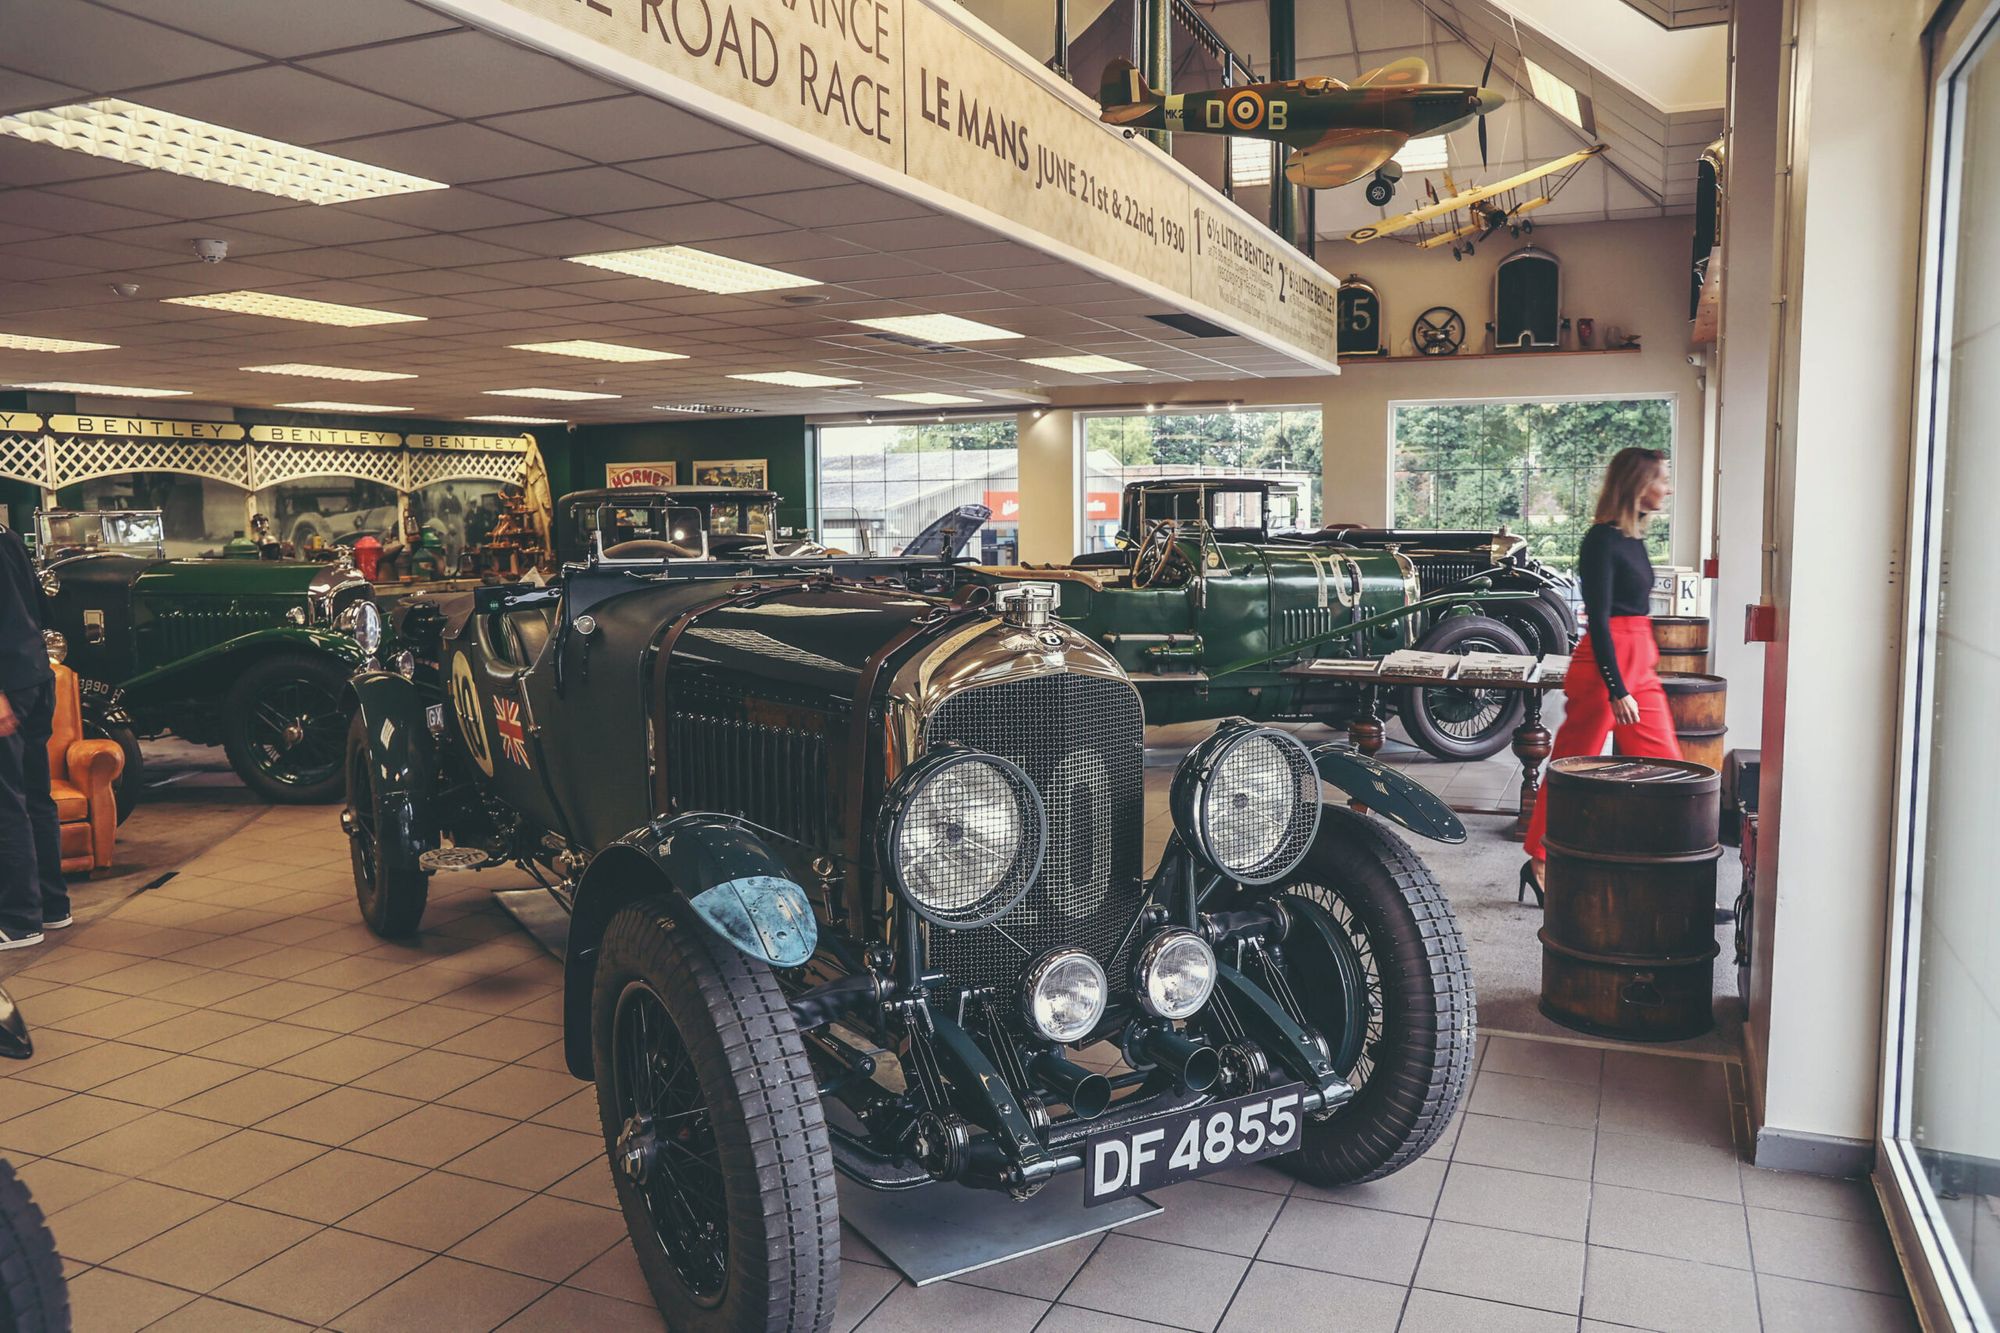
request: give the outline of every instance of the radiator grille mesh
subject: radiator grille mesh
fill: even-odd
[[[1144,800],[1142,711],[1135,692],[1127,683],[1079,675],[1051,674],[966,690],[944,701],[925,723],[926,746],[955,743],[1008,758],[1024,769],[1042,796],[1049,817],[1050,836],[1042,875],[1022,901],[990,925],[963,930],[928,929],[930,964],[964,985],[998,987],[1010,993],[1030,961],[1057,944],[1086,949],[1105,966],[1115,994],[1128,991],[1128,947],[1119,947],[1142,899],[1141,866]]]

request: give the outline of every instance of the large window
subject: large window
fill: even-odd
[[[1528,538],[1533,554],[1558,567],[1572,567],[1581,538],[1592,522],[1594,503],[1605,465],[1618,450],[1631,445],[1669,451],[1674,433],[1673,401],[1663,398],[1404,404],[1394,407],[1392,425],[1396,465],[1396,525],[1407,528],[1492,530],[1502,526]],[[1668,523],[1649,529],[1649,552],[1656,563],[1668,563],[1671,547]]]
[[[1322,473],[1322,419],[1316,407],[1204,413],[1153,413],[1086,417],[1084,425],[1088,472],[1085,501],[1086,548],[1093,551],[1111,548],[1119,527],[1119,499],[1126,482],[1145,478],[1214,475],[1265,477],[1281,484],[1283,492],[1273,505],[1274,527],[1318,527]]]
[[[855,553],[895,554],[944,512],[963,504],[985,504],[993,513],[968,553],[987,563],[1015,563],[1018,546],[1019,477],[1016,422],[1009,419],[957,420],[888,426],[838,426],[819,429],[819,500],[822,543]]]

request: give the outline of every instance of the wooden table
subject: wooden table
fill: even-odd
[[[1562,688],[1565,680],[1559,671],[1530,682],[1513,681],[1441,682],[1430,676],[1389,672],[1360,675],[1350,670],[1330,670],[1311,662],[1287,668],[1283,674],[1303,679],[1338,680],[1359,689],[1363,710],[1348,722],[1349,738],[1359,751],[1372,757],[1384,746],[1385,725],[1380,698],[1382,690],[1412,686],[1436,688],[1472,688],[1519,692],[1524,696],[1524,717],[1513,733],[1511,748],[1522,768],[1517,819],[1512,830],[1516,837],[1524,834],[1539,792],[1543,766],[1552,751],[1552,735],[1541,720],[1545,694]]]

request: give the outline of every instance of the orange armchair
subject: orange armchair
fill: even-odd
[[[117,824],[116,801],[112,785],[122,770],[125,755],[115,741],[84,739],[76,673],[62,664],[52,663],[56,679],[56,697],[48,755],[52,792],[60,822],[62,870],[66,874],[90,874],[111,864]]]

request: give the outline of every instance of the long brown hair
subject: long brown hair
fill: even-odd
[[[1629,446],[1618,451],[1607,466],[1593,516],[1597,523],[1614,525],[1627,535],[1636,538],[1643,536],[1648,517],[1640,508],[1640,497],[1653,482],[1657,469],[1667,463],[1666,451]]]

